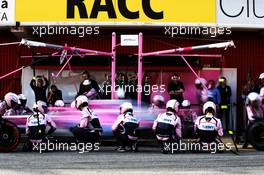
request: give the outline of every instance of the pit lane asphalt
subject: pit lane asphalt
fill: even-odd
[[[80,175],[84,174],[88,175],[93,174],[112,175],[119,174],[124,174],[128,175],[133,174],[163,174],[167,175],[174,174],[214,174],[264,174],[264,152],[256,151],[252,149],[241,151],[239,157],[229,152],[213,154],[205,153],[191,153],[161,154],[158,148],[154,147],[142,147],[138,153],[134,153],[130,152],[120,153],[113,151],[115,147],[103,147],[97,152],[90,152],[81,154],[77,152],[50,152],[41,154],[36,152],[24,153],[26,152],[0,153],[0,175],[22,175],[51,174]]]

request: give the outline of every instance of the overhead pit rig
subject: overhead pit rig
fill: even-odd
[[[12,43],[15,44],[24,45],[28,47],[41,47],[53,49],[56,51],[50,55],[53,56],[60,56],[60,63],[63,64],[61,68],[58,73],[53,78],[58,78],[67,65],[71,71],[70,60],[75,56],[81,56],[79,57],[96,55],[103,56],[111,57],[111,87],[116,87],[115,83],[116,67],[116,48],[119,44],[116,43],[116,33],[112,33],[112,42],[111,51],[109,52],[100,51],[81,48],[68,46],[67,44],[63,45],[50,44],[42,42],[32,41],[23,38],[20,42]],[[196,78],[200,78],[191,65],[185,58],[186,53],[197,50],[216,49],[226,49],[231,47],[235,47],[234,42],[232,41],[210,44],[194,46],[186,47],[175,48],[167,50],[163,50],[143,53],[143,34],[139,32],[138,39],[138,54],[137,52],[138,60],[138,72],[137,70],[138,80],[137,85],[142,87],[143,69],[143,61],[144,57],[155,56],[164,56],[175,57],[180,56],[185,63]],[[28,65],[23,66],[15,70],[0,77],[0,80],[5,78],[13,74],[22,70],[27,67],[31,66],[42,60],[41,59]],[[138,106],[141,106],[142,96],[142,91],[137,91],[137,100]],[[193,54],[194,56],[218,57],[220,56],[214,55]],[[111,95],[111,99],[116,99],[115,91],[112,89]],[[191,56],[192,54],[188,54]]]
[[[117,62],[116,55],[116,47],[120,45],[116,43],[116,34],[112,32],[112,42],[111,51],[108,52],[88,49],[69,46],[68,44],[62,45],[51,44],[23,39],[19,42],[0,44],[3,45],[23,45],[29,47],[40,47],[47,48],[55,50],[54,51],[51,56],[56,57],[60,56],[60,63],[62,64],[60,69],[57,74],[52,77],[57,79],[61,74],[64,69],[68,66],[69,70],[71,70],[70,61],[76,56],[82,57],[84,55],[88,57],[94,55],[99,55],[104,56],[111,57],[111,86],[115,88],[116,63]],[[164,50],[151,52],[143,52],[143,35],[141,32],[138,36],[138,53],[136,54],[138,58],[138,80],[137,85],[142,87],[143,69],[143,61],[144,57],[154,56],[177,57],[181,57],[184,62],[192,72],[196,78],[200,78],[199,76],[192,67],[189,62],[185,58],[186,53],[196,50],[215,49],[226,49],[230,47],[234,47],[233,41],[216,43],[214,44],[210,44],[195,46],[186,47],[174,48],[168,50]],[[34,61],[31,64],[23,66],[15,70],[0,77],[0,81],[1,80],[13,74],[22,70],[27,67],[35,65],[35,64],[43,59],[38,60]],[[139,107],[141,107],[142,99],[142,91],[137,91],[137,103]],[[116,99],[116,95],[114,90],[112,90],[111,95],[111,99]],[[151,122],[146,120],[145,121],[144,126],[148,126],[150,129]],[[218,57],[215,55],[204,55],[195,54],[195,56],[199,56]],[[114,100],[112,105],[111,103],[111,107],[115,107],[116,110],[116,104]],[[105,116],[105,111],[100,111],[102,112],[101,116]],[[114,110],[111,108],[108,112],[112,112]],[[20,116],[21,123],[25,123],[24,122]],[[99,105],[101,105],[100,101],[98,101]],[[66,107],[65,110],[70,109]],[[145,115],[143,112],[141,115]],[[12,118],[15,120],[18,118]],[[110,104],[112,101],[109,101]],[[45,57],[45,59],[49,57]],[[110,114],[113,115],[113,113]]]

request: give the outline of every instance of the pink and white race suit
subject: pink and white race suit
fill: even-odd
[[[264,115],[264,110],[263,106],[260,106],[257,108],[250,105],[247,105],[246,109],[248,118],[248,121],[251,122],[255,120],[256,119],[263,119]]]
[[[219,137],[223,136],[223,129],[222,125],[221,120],[217,118],[212,115],[204,115],[206,116],[201,116],[197,118],[195,122],[194,128],[195,132],[197,129],[204,131],[217,131]]]
[[[121,125],[125,125],[127,123],[135,123],[139,125],[139,123],[140,123],[136,117],[135,118],[131,112],[127,112],[129,113],[121,114],[119,115],[116,120],[113,124],[112,127],[112,131],[116,131],[119,127]]]
[[[182,136],[182,128],[181,121],[180,117],[175,114],[176,113],[170,112],[164,112],[166,113],[159,114],[156,120],[154,121],[152,129],[156,131],[157,129],[158,124],[161,123],[165,125],[167,125],[172,126],[172,127],[175,131],[176,136],[177,138],[181,138]],[[163,140],[163,138],[159,138],[159,136],[156,137],[160,140]]]
[[[5,101],[1,101],[3,102],[0,102],[0,117],[3,116],[8,108],[7,103]]]
[[[93,112],[90,108],[86,107],[82,109],[81,112],[81,117],[79,127],[82,128],[91,128],[95,127],[91,125],[91,121],[94,119],[98,119],[98,117],[95,112]]]
[[[45,114],[40,113],[36,114],[36,113],[32,115],[27,118],[26,127],[26,134],[29,135],[30,133],[30,127],[34,127],[45,126],[45,128],[48,124],[51,128],[56,128],[56,124],[55,123],[51,118],[51,117]],[[42,139],[31,139],[29,140],[33,143],[38,143],[42,142]],[[35,116],[38,115],[38,117]]]

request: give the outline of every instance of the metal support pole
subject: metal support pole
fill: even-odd
[[[142,60],[143,56],[142,58],[143,46],[143,34],[141,33],[139,33],[138,50],[138,87],[141,88],[141,91],[138,91],[137,94],[137,99],[138,107],[142,106],[141,105],[142,99],[142,89],[143,91],[142,82]]]
[[[115,80],[116,76],[116,34],[114,31],[112,34],[112,60],[111,75],[111,99],[115,99],[116,98],[115,95],[115,88],[116,84]]]

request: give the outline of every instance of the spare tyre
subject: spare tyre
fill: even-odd
[[[258,122],[254,122],[250,127],[248,131],[248,140],[251,145],[256,149],[258,150],[262,150],[263,152],[264,148],[264,121],[256,121]]]

